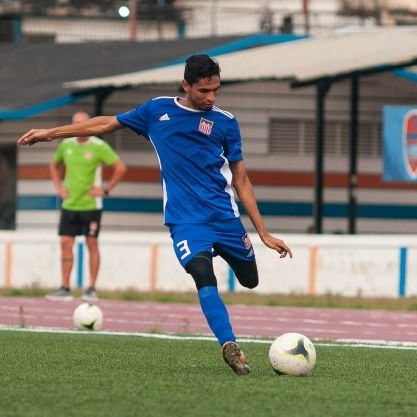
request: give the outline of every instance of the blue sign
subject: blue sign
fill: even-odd
[[[391,106],[384,107],[383,122],[384,156],[383,181],[417,182],[417,107]]]

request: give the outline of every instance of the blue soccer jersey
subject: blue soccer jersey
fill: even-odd
[[[231,184],[232,176],[228,163],[242,160],[241,137],[238,123],[234,116],[214,106],[210,111],[193,110],[180,104],[178,97],[158,97],[143,104],[133,110],[116,116],[119,122],[150,140],[156,151],[160,164],[164,201],[165,224],[204,223],[222,219],[237,218],[239,214]]]

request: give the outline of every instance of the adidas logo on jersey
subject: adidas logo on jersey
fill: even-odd
[[[166,121],[170,120],[170,118],[168,114],[166,113],[162,115],[159,119],[159,121]]]

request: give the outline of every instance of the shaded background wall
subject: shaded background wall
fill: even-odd
[[[0,229],[8,230],[15,229],[16,225],[16,160],[17,156],[16,147],[12,144],[0,144]]]
[[[223,86],[218,105],[237,115],[241,125],[247,166],[267,225],[273,231],[303,233],[311,229],[314,192],[315,91],[311,88],[292,90],[286,82],[255,82]],[[135,44],[150,43],[157,48],[161,47],[155,40],[207,36],[217,37],[223,34],[278,33],[283,31],[282,23],[292,17],[291,31],[300,34],[308,33],[335,36],[341,32],[394,23],[378,19],[377,10],[368,5],[377,2],[366,1],[366,13],[352,2],[333,0],[290,1],[180,0],[171,1],[141,0],[136,3],[138,9]],[[358,233],[417,233],[415,196],[416,185],[385,184],[381,181],[382,167],[382,112],[385,105],[416,105],[417,85],[415,81],[391,73],[362,79],[360,85],[359,146]],[[8,0],[0,3],[0,18],[14,43],[8,53],[31,42],[42,42],[42,47],[57,42],[107,41],[113,39],[130,40],[129,19],[118,16],[116,1],[41,0],[37,1]],[[107,201],[108,205],[103,222],[106,229],[146,230],[162,228],[162,206],[157,159],[148,143],[126,129],[105,137],[118,151],[129,166],[128,175]],[[349,134],[349,83],[338,83],[331,87],[326,104],[325,185],[325,233],[344,233],[347,229],[346,211]],[[41,144],[29,149],[18,149],[17,209],[16,225],[18,229],[56,228],[59,204],[46,168],[57,144]],[[0,143],[14,143],[22,133],[33,127],[48,127],[68,123],[76,110],[84,110],[94,114],[96,104],[91,96],[75,103],[50,110],[26,119],[6,120],[0,123]],[[181,94],[177,85],[119,90],[106,99],[102,110],[104,114],[114,114],[125,111],[154,96]],[[25,78],[31,76],[31,71],[43,71],[32,63],[43,59],[40,52],[30,59],[25,56],[21,63]],[[7,96],[19,97],[22,92],[17,89],[11,91],[6,80],[2,85],[3,106],[8,107]],[[79,79],[76,58],[68,81]],[[272,23],[268,30],[260,23],[268,12]],[[181,20],[186,26],[180,34],[177,25]],[[412,19],[414,10],[401,9]],[[57,58],[55,73],[60,72],[60,64]],[[120,42],[120,50],[132,42]],[[47,48],[39,48],[44,54],[48,54]],[[247,227],[252,227],[244,216]],[[95,59],[92,52],[88,59]],[[141,60],[140,54],[133,59]]]
[[[218,98],[218,105],[236,115],[241,125],[246,162],[267,226],[276,232],[305,233],[311,224],[314,192],[315,92],[311,87],[293,90],[284,82],[254,82],[224,86]],[[359,171],[358,202],[360,209],[358,223],[358,233],[417,233],[415,184],[382,183],[382,115],[384,105],[404,104],[415,105],[417,93],[417,84],[392,74],[363,78],[361,82],[361,97],[359,125]],[[129,173],[114,191],[109,202],[122,203],[117,197],[133,204],[130,211],[107,211],[103,219],[105,228],[136,230],[163,228],[161,192],[157,157],[149,143],[128,129],[123,129],[105,137],[121,155],[128,165]],[[326,108],[327,114],[326,141],[324,158],[326,173],[324,201],[326,205],[324,228],[325,233],[346,232],[347,183],[349,138],[349,83],[337,83],[329,92]],[[51,197],[48,210],[28,206],[19,208],[17,222],[19,228],[55,227],[58,203],[46,168],[56,147],[56,142],[19,149],[19,169],[18,198]],[[87,98],[74,105],[63,107],[26,120],[4,122],[0,126],[0,140],[14,140],[31,127],[48,127],[69,122],[73,112],[79,109],[94,112],[94,100]],[[181,94],[177,85],[160,87],[145,87],[117,91],[108,98],[103,107],[104,114],[115,114],[129,110],[145,100],[156,96]],[[247,226],[251,229],[250,222],[244,217]]]

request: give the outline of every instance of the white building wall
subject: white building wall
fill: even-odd
[[[253,292],[261,294],[300,294],[321,295],[330,294],[346,296],[385,297],[417,296],[417,238],[410,236],[381,236],[297,235],[289,234],[280,236],[292,249],[294,257],[281,259],[278,254],[263,245],[255,234],[250,235],[255,248],[261,283]],[[98,290],[173,291],[194,291],[194,281],[182,268],[176,258],[168,232],[109,233],[105,231],[100,238],[102,261],[98,284]],[[58,237],[52,231],[41,234],[26,232],[0,232],[0,258],[4,267],[0,272],[0,288],[56,287],[60,282],[60,258]],[[230,269],[221,258],[215,258],[215,269],[221,292],[230,290],[229,278]],[[88,286],[88,254],[86,250],[83,264],[82,287]],[[76,244],[74,248],[75,262],[71,281],[74,288],[79,278],[77,274],[78,250]],[[236,291],[250,291],[236,284]],[[401,261],[405,267],[401,270]]]

